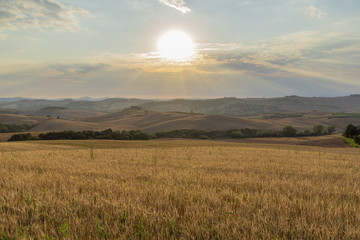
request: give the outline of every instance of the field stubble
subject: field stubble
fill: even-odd
[[[358,239],[360,235],[360,172],[359,151],[355,149],[330,149],[307,147],[290,147],[282,145],[258,145],[186,140],[180,141],[151,141],[143,144],[139,142],[129,146],[124,143],[108,141],[110,148],[105,148],[102,141],[57,141],[53,144],[41,143],[0,143],[0,233],[8,236],[26,239],[331,239]],[[85,148],[98,145],[102,148]]]

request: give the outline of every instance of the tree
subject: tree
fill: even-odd
[[[350,124],[346,127],[345,133],[344,131],[343,136],[345,136],[347,138],[354,138],[354,135],[355,137],[358,133],[358,132],[357,128],[354,125]]]
[[[289,126],[285,126],[282,131],[282,135],[286,137],[295,137],[297,132],[297,129],[293,128],[295,127]]]
[[[331,134],[335,132],[336,130],[335,126],[333,125],[331,125],[326,128],[326,133],[330,135]]]
[[[28,133],[26,134],[16,134],[12,135],[10,139],[7,141],[25,141],[30,140],[32,139],[32,135]]]
[[[5,126],[1,126],[0,124],[0,133],[7,133],[9,131],[7,127],[8,126],[3,125]]]
[[[323,125],[319,124],[314,126],[313,127],[313,131],[314,135],[323,135],[325,131],[325,129]]]
[[[358,135],[354,137],[354,141],[355,143],[360,144],[360,135]]]
[[[191,139],[192,138],[198,139],[201,135],[204,135],[204,132],[199,130],[191,130],[190,135]]]
[[[230,137],[235,138],[239,138],[243,137],[243,133],[240,131],[233,131],[230,133]]]
[[[305,130],[304,133],[305,136],[310,136],[311,135],[311,131],[309,130]]]

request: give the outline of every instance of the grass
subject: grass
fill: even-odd
[[[355,143],[354,139],[349,138],[345,138],[347,142],[351,147],[360,148],[360,145],[356,143]]]
[[[339,118],[360,118],[360,113],[334,113],[333,112],[332,117]]]
[[[330,149],[298,146],[244,144],[189,140],[170,141],[156,140],[147,142],[79,141],[33,142],[23,143],[0,143],[0,239],[331,239],[358,239],[360,235],[360,194],[359,187],[360,171],[359,150],[350,148],[344,149]]]

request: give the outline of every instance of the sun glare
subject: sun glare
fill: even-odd
[[[169,60],[175,60],[182,61],[187,59],[193,55],[194,53],[194,44],[190,36],[183,32],[178,30],[174,30],[166,33],[159,39],[158,44],[158,49],[162,57]]]

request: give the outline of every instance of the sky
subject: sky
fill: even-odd
[[[93,97],[176,98],[261,97],[274,97],[291,95],[308,96],[342,96],[360,93],[360,0],[148,0],[0,0],[0,97],[30,97],[34,98]],[[157,45],[160,37],[171,30],[181,30],[194,40],[194,54],[185,60],[165,59],[159,52]]]

